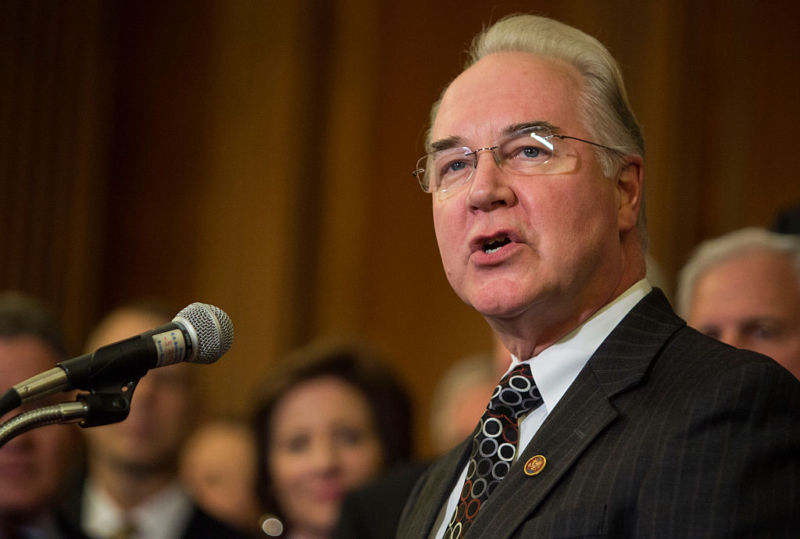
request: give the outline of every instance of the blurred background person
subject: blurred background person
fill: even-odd
[[[321,343],[310,345],[294,352],[279,365],[276,373],[267,378],[256,404],[254,422],[258,453],[258,490],[264,511],[276,517],[265,521],[263,529],[268,535],[309,538],[330,538],[338,521],[342,499],[347,491],[366,483],[391,467],[409,459],[412,447],[410,402],[406,390],[395,376],[382,356],[360,345]]]
[[[431,444],[435,454],[442,454],[451,449],[472,433],[478,421],[483,413],[498,379],[495,364],[490,354],[479,354],[461,359],[446,370],[434,392],[431,408],[430,423]]]
[[[449,450],[472,434],[476,424],[483,414],[498,380],[505,374],[510,365],[510,354],[498,339],[493,339],[493,349],[491,353],[478,354],[463,358],[449,367],[438,382],[433,396],[430,413],[430,426],[432,447],[436,456]]]
[[[84,429],[87,451],[87,469],[74,494],[68,500],[67,512],[91,538],[127,537],[137,539],[157,539],[238,537],[237,531],[208,515],[193,502],[179,481],[178,464],[182,444],[194,425],[197,405],[192,372],[193,367],[185,362],[150,370],[139,382],[132,396],[129,416],[123,422]],[[170,321],[175,313],[157,302],[143,301],[122,306],[114,310],[99,322],[89,336],[85,347],[88,352],[155,328]]]
[[[76,457],[79,438],[73,425],[49,425],[31,430],[12,439],[0,448],[0,537],[34,537],[51,539],[81,537],[80,533],[59,516],[55,510],[55,496],[65,472]],[[5,391],[20,382],[54,367],[57,362],[66,359],[65,345],[58,322],[48,308],[37,300],[17,293],[7,292],[0,294],[0,390]],[[28,403],[0,418],[3,423],[23,411],[72,400],[62,393]]]
[[[757,228],[745,228],[700,244],[680,273],[678,292],[679,311],[691,326],[730,345],[755,351],[771,357],[800,379],[800,236],[784,235]]]
[[[255,489],[256,479],[256,453],[254,435],[248,425],[233,419],[220,419],[208,421],[197,427],[185,442],[181,457],[180,474],[183,483],[197,504],[212,516],[241,530],[257,531],[260,512]]]

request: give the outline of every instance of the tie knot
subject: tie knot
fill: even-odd
[[[533,378],[529,365],[525,363],[521,363],[503,377],[495,388],[488,407],[492,413],[505,416],[515,420],[542,404],[542,398]]]

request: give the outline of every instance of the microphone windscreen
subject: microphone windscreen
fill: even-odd
[[[197,302],[189,305],[180,311],[172,321],[190,326],[188,330],[196,334],[197,338],[196,347],[197,353],[189,361],[197,363],[213,363],[228,351],[232,345],[234,336],[233,324],[227,314],[216,306]]]

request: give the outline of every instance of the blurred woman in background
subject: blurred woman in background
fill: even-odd
[[[410,402],[407,392],[380,355],[360,345],[336,344],[314,344],[292,353],[265,382],[257,402],[254,425],[258,452],[258,492],[266,515],[262,519],[262,529],[268,535],[296,538],[330,538],[338,521],[342,498],[349,490],[367,483],[389,467],[409,459],[412,447]]]

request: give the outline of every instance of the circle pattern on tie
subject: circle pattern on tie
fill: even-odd
[[[542,397],[533,379],[529,366],[523,363],[517,366],[505,376],[495,388],[488,406],[474,434],[470,459],[468,463],[466,480],[461,492],[458,506],[452,517],[445,534],[445,539],[457,539],[466,532],[482,505],[509,471],[517,452],[518,430],[518,418],[542,404]]]

